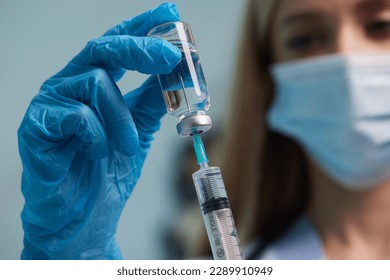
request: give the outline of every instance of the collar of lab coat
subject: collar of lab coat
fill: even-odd
[[[303,260],[326,259],[321,239],[317,231],[314,226],[306,216],[302,216],[295,221],[295,222],[279,239],[267,247],[258,257],[259,259],[286,260]],[[254,245],[249,247],[256,247]]]

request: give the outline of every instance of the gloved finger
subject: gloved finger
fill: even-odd
[[[73,64],[97,66],[103,68],[111,73],[115,72],[123,68],[129,70],[135,70],[147,74],[152,74],[169,73],[177,64],[181,59],[181,53],[179,49],[168,42],[166,40],[146,37],[136,37],[124,35],[118,36],[110,36],[102,37],[92,41],[88,42],[87,46],[71,61]]]
[[[88,157],[92,159],[103,158],[107,152],[107,137],[104,129],[96,115],[92,110],[85,105],[79,102],[59,96],[53,89],[48,86],[43,86],[41,92],[32,101],[18,130],[19,148],[25,167],[34,177],[39,178],[46,182],[53,181],[61,182],[67,172],[76,152],[85,152]]]
[[[80,101],[90,107],[96,113],[106,132],[108,140],[114,149],[125,155],[134,155],[137,151],[139,146],[138,139],[138,134],[131,115],[123,99],[121,92],[111,77],[106,71],[100,68],[92,67],[86,67],[83,69],[79,69],[79,74],[68,78],[64,80],[60,78],[52,78],[45,82],[45,84],[51,85],[57,92],[65,97]]]
[[[138,88],[130,92],[124,96],[124,100],[132,115],[133,119],[138,131],[140,146],[145,149],[149,148],[150,143],[153,139],[153,134],[160,128],[161,118],[165,115],[166,111],[165,104],[162,95],[158,80],[156,76],[151,76]]]
[[[180,17],[176,5],[168,2],[161,5],[153,9],[135,17],[131,19],[128,19],[108,30],[103,36],[118,35],[146,36],[149,31],[154,27],[163,23],[173,21],[179,21]]]
[[[138,36],[146,36],[149,30],[155,26],[167,22],[180,20],[180,18],[175,4],[171,3],[164,3],[156,8],[133,18],[124,21],[106,32],[103,36],[108,36],[129,35],[137,37]],[[117,63],[103,60],[101,65],[92,57],[89,56],[94,53],[88,53],[88,49],[93,49],[88,46],[94,43],[89,43],[86,48],[73,60],[76,63],[99,66],[103,67],[108,71],[115,81],[117,81],[122,77],[125,72],[126,67],[120,68]],[[116,49],[110,49],[115,53]],[[62,71],[66,71],[68,67],[67,67]],[[141,69],[141,73],[146,70]],[[161,67],[164,68],[164,62]],[[87,54],[86,58],[82,57]],[[101,61],[100,57],[97,61]],[[175,64],[175,61],[170,62]],[[163,72],[167,72],[164,69]],[[138,52],[133,53],[137,54]]]

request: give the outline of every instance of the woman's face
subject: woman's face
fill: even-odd
[[[273,62],[279,62],[336,52],[343,53],[379,51],[390,50],[390,0],[281,0],[271,28],[271,46]]]

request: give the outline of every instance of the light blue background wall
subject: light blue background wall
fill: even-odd
[[[115,0],[111,1],[95,0],[40,0],[36,1],[24,0],[1,0],[0,5],[0,189],[0,259],[19,259],[23,235],[19,215],[23,205],[23,200],[20,190],[21,165],[17,147],[17,129],[30,101],[44,80],[59,70],[76,54],[83,48],[87,40],[100,36],[105,30],[127,18],[132,17],[164,2],[156,0]],[[168,166],[174,166],[175,146],[183,144],[184,139],[178,137],[175,130],[176,120],[171,117],[164,117],[162,128],[157,134],[138,185],[127,205],[119,225],[118,240],[125,258],[132,259],[156,259],[165,258],[158,236],[160,226],[165,223],[172,223],[177,215],[177,204],[171,193],[173,178]],[[190,23],[194,33],[214,106],[210,110],[210,115],[215,119],[223,117],[227,108],[237,44],[244,5],[246,1],[240,0],[178,0],[173,2],[178,5],[182,19]],[[138,86],[145,77],[136,73],[128,73],[118,85],[125,92]]]

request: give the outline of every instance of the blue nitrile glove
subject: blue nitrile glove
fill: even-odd
[[[120,259],[122,256],[115,239],[115,235],[119,218],[127,200],[140,176],[142,166],[155,132],[159,129],[160,119],[165,113],[165,108],[158,82],[155,76],[151,76],[140,88],[123,96],[115,83],[123,74],[125,69],[150,74],[169,73],[181,59],[180,51],[175,47],[166,41],[144,37],[153,26],[166,22],[180,20],[175,4],[167,3],[132,19],[125,21],[108,31],[104,36],[92,41],[62,70],[43,84],[39,93],[32,101],[18,131],[20,155],[23,163],[22,190],[25,200],[25,205],[21,215],[24,232],[24,248],[21,258],[26,259]]]

